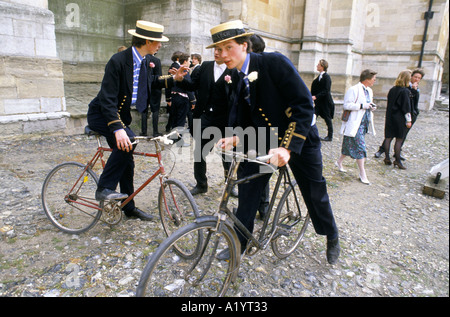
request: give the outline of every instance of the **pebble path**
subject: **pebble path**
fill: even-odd
[[[430,168],[449,157],[449,112],[436,111],[422,112],[404,147],[407,170],[400,170],[384,164],[373,156],[383,139],[384,109],[376,112],[377,136],[367,135],[368,157],[366,168],[371,185],[367,186],[359,182],[356,163],[349,159],[343,163],[348,173],[339,172],[334,164],[340,153],[342,136],[336,134],[332,142],[323,143],[324,174],[340,234],[342,253],[337,265],[329,265],[326,261],[326,245],[324,237],[316,235],[311,225],[297,251],[285,260],[278,260],[269,249],[243,259],[238,282],[228,295],[249,297],[449,297],[449,209],[448,186],[444,200],[424,195],[421,189],[428,179]],[[114,227],[100,224],[82,235],[69,235],[58,231],[45,216],[40,200],[42,184],[48,172],[56,165],[65,161],[85,162],[95,149],[96,141],[83,135],[70,136],[36,137],[0,141],[0,176],[2,183],[0,191],[0,297],[55,297],[86,296],[125,297],[134,296],[136,286],[147,258],[164,238],[160,221],[144,222],[139,220],[125,219]],[[210,189],[207,195],[195,196],[202,213],[210,213],[216,208],[223,184],[223,175],[219,162],[211,156],[208,171]],[[178,159],[172,174],[190,188],[194,185],[192,162],[184,157],[191,155],[192,147],[187,147],[165,152],[166,163]],[[137,206],[157,216],[156,188],[151,185],[148,192],[137,199]],[[137,159],[136,164],[137,182],[155,166]],[[318,125],[321,136],[327,132],[323,121],[319,118]],[[337,114],[334,120],[335,130],[339,131],[340,123]]]

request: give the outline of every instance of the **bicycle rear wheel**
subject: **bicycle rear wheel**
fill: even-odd
[[[272,249],[274,253],[278,258],[283,259],[290,255],[297,247],[303,237],[309,223],[310,219],[307,209],[302,196],[295,181],[285,190],[282,196],[275,212],[274,221],[277,225],[277,230],[271,242]]]
[[[179,180],[173,179],[168,179],[163,182],[163,186],[160,188],[158,200],[158,207],[163,228],[167,236],[170,236],[176,230],[185,225],[194,221],[199,215],[198,208],[192,195],[186,187]],[[192,236],[193,242],[197,242],[199,248],[195,249],[184,250],[176,245],[173,246],[181,257],[193,257],[202,244],[202,235],[199,234],[197,237]]]
[[[231,282],[235,279],[240,262],[240,244],[232,226],[227,224],[220,226],[221,232],[216,231],[218,223],[217,217],[205,216],[181,228],[165,240],[151,256],[142,273],[136,292],[137,297],[149,296],[154,297],[213,297],[224,296]],[[181,248],[188,249],[196,248],[196,243],[192,241],[192,237],[200,234],[203,236],[205,241],[200,252],[193,258],[188,259],[179,257],[174,251],[173,246],[176,245]],[[216,257],[217,253],[226,248],[229,248],[231,257],[229,261],[219,261]]]
[[[55,167],[47,176],[43,184],[41,196],[43,206],[45,213],[52,223],[59,229],[64,232],[72,234],[79,234],[88,230],[94,226],[100,218],[102,212],[98,209],[98,204],[95,200],[95,194],[98,180],[97,176],[91,169],[80,163],[74,162],[66,162]]]

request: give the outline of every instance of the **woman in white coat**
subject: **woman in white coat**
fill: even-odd
[[[370,184],[365,171],[364,165],[367,155],[365,139],[365,134],[369,132],[375,135],[375,131],[373,123],[373,115],[372,111],[376,110],[376,106],[373,102],[373,92],[371,88],[374,84],[376,80],[376,72],[368,69],[362,72],[360,76],[360,82],[349,89],[345,95],[343,109],[350,112],[347,120],[343,121],[340,132],[344,136],[340,158],[335,163],[341,172],[346,172],[342,165],[343,160],[348,156],[356,160],[359,171],[359,178],[363,184]]]

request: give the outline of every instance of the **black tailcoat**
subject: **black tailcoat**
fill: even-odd
[[[204,129],[211,127],[218,127],[223,135],[228,122],[228,99],[231,86],[225,81],[225,77],[231,75],[231,70],[226,69],[216,83],[214,73],[215,61],[206,61],[196,68],[192,75],[189,85],[189,89],[196,91],[197,97],[197,102],[194,111],[194,118],[200,118],[200,126],[197,126],[193,134],[196,141],[196,145],[194,153],[194,176],[199,187],[207,187],[206,166],[205,158],[203,154],[209,153],[210,148],[205,149],[206,144],[212,144],[220,139],[213,139],[218,135],[209,135],[202,138]],[[223,164],[225,176],[229,169],[230,163],[224,161]]]
[[[311,88],[311,92],[312,96],[316,96],[316,100],[314,101],[316,114],[324,118],[329,116],[332,119],[334,116],[335,109],[335,105],[331,95],[331,86],[332,82],[331,78],[326,71],[322,76],[321,80],[319,82],[319,75],[312,83]]]
[[[299,75],[292,63],[283,55],[276,53],[264,53],[260,54],[250,53],[250,61],[248,73],[248,77],[254,79],[250,84],[250,106],[243,98],[241,92],[237,92],[239,77],[237,70],[233,75],[233,92],[231,100],[230,124],[234,127],[267,127],[268,134],[275,135],[278,139],[278,145],[291,151],[290,167],[300,188],[317,234],[327,235],[332,238],[338,234],[327,192],[326,182],[322,175],[322,164],[321,145],[317,127],[313,123],[314,109],[310,92]],[[239,204],[236,216],[252,231],[255,217],[261,195],[270,177],[265,176],[239,186]],[[239,173],[239,177],[251,174],[258,170],[254,163],[243,162]],[[245,238],[239,233],[238,235],[242,243],[246,243]]]
[[[131,112],[130,112],[133,88],[133,61],[132,48],[130,47],[124,51],[114,54],[108,62],[105,68],[105,73],[102,82],[100,91],[96,97],[90,102],[87,117],[88,123],[92,130],[96,131],[105,136],[109,145],[113,150],[109,157],[102,174],[99,179],[98,185],[99,189],[107,188],[114,191],[119,183],[121,192],[129,195],[134,192],[133,182],[134,170],[134,164],[132,151],[128,152],[119,150],[116,143],[114,131],[124,128],[130,138],[136,136],[129,127],[132,121]],[[173,86],[174,81],[172,76],[154,76],[152,67],[150,67],[150,59],[146,58],[144,61],[148,71],[148,96],[150,96],[152,87],[165,88]],[[125,211],[134,209],[134,202],[132,200],[124,209]]]
[[[100,91],[97,96],[92,101],[89,106],[88,116],[100,114],[105,120],[110,132],[129,126],[132,120],[130,110],[132,98],[133,86],[133,64],[132,47],[113,55],[105,67],[105,73],[102,82]],[[153,68],[149,66],[151,60],[146,57],[145,61],[148,72],[148,85],[149,97],[151,94],[152,87],[159,88],[167,88],[173,86],[174,81],[172,76],[154,76]]]

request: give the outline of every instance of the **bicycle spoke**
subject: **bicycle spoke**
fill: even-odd
[[[236,268],[234,261],[219,261],[215,256],[222,250],[229,247],[230,243],[230,238],[216,232],[214,227],[203,227],[196,224],[191,224],[194,229],[189,230],[180,236],[173,237],[169,237],[170,243],[161,246],[150,259],[149,263],[143,273],[140,284],[142,292],[138,292],[138,295],[172,297],[176,296],[189,297],[198,297],[221,296],[226,289]],[[198,252],[196,257],[187,259],[178,256],[172,247],[175,244],[182,247],[192,246],[193,242],[191,236],[195,236],[200,234],[203,236],[205,242],[202,247],[202,252]]]
[[[97,185],[97,180],[95,174],[89,170],[85,171],[85,166],[81,164],[69,162],[57,166],[49,174],[44,182],[42,193],[42,199],[44,210],[49,218],[56,227],[65,232],[77,234],[85,231],[92,227],[98,220],[101,213],[98,206],[95,202],[94,196]]]
[[[158,205],[162,224],[167,236],[169,236],[176,230],[185,225],[194,221],[199,215],[197,206],[192,196],[184,185],[176,179],[166,179],[159,193]],[[195,252],[198,252],[201,245],[203,237],[199,235],[198,237],[192,236],[193,241],[198,247],[194,249],[183,249],[183,246],[176,244],[174,247],[182,257],[190,257],[194,256]]]
[[[301,195],[296,191],[297,186],[295,185],[286,190],[277,209],[275,218],[277,222],[276,231],[271,242],[273,251],[277,257],[284,258],[291,254],[297,247],[305,232],[309,222],[309,216],[306,210],[307,210]]]

